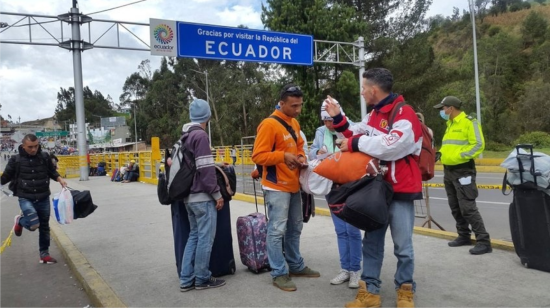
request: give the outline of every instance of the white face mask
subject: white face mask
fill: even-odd
[[[445,121],[449,120],[450,116],[448,113],[447,115],[443,109],[442,110],[441,108],[440,113],[441,119],[442,117]]]

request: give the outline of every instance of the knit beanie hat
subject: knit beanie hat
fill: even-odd
[[[321,118],[323,121],[328,120],[333,120],[333,119],[328,113],[326,110],[327,101],[323,101],[321,108]],[[333,98],[333,100],[339,107],[340,105],[340,111],[343,117],[345,114],[343,111],[343,110],[338,101]]]
[[[190,105],[189,109],[190,111],[190,118],[191,122],[200,123],[204,123],[208,121],[208,120],[211,116],[211,112],[209,104],[205,100],[199,99],[195,99]]]

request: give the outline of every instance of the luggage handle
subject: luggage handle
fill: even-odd
[[[254,179],[251,181],[253,182],[254,196],[255,200],[256,212],[259,212],[258,205],[257,197],[256,192],[256,188],[255,184],[256,180]],[[266,220],[268,220],[267,211],[265,203],[265,194],[264,196],[264,211],[266,218]]]
[[[534,178],[534,184],[537,185],[537,176],[541,176],[543,174],[540,172],[535,172],[535,162],[534,158],[535,158],[533,150],[533,145],[529,144],[518,144],[517,146],[516,144],[516,149],[517,153],[516,158],[518,162],[520,179],[521,183],[524,183],[523,176],[523,172],[525,172],[520,156],[524,156],[529,155],[529,158],[531,162],[531,166],[529,171]],[[530,150],[528,154],[520,154],[519,150],[521,149],[521,148]]]

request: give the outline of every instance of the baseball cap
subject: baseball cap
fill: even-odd
[[[451,96],[446,96],[441,102],[433,107],[433,108],[438,109],[440,109],[444,107],[444,106],[447,107],[451,106],[459,108],[461,107],[462,103],[457,97]]]

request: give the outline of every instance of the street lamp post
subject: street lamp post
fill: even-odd
[[[134,119],[135,137],[135,150],[137,153],[138,149],[138,147],[137,140],[138,142],[137,131],[137,126],[136,109],[136,103],[135,100],[133,105],[134,109]]]
[[[208,78],[208,73],[206,70],[203,72],[198,71],[193,69],[190,69],[193,71],[205,75],[206,92],[207,100],[207,101],[210,106],[209,93],[208,89],[209,85]],[[209,141],[210,148],[212,148],[211,127],[211,122],[209,119],[208,123],[208,127]]]
[[[478,70],[477,47],[476,33],[474,4],[472,0],[468,0],[469,4],[471,19],[472,24],[473,40],[474,63],[475,77],[476,102],[476,106],[477,120],[480,126],[482,124],[481,120],[480,101],[479,78]],[[480,154],[479,158],[483,158],[483,154]]]

